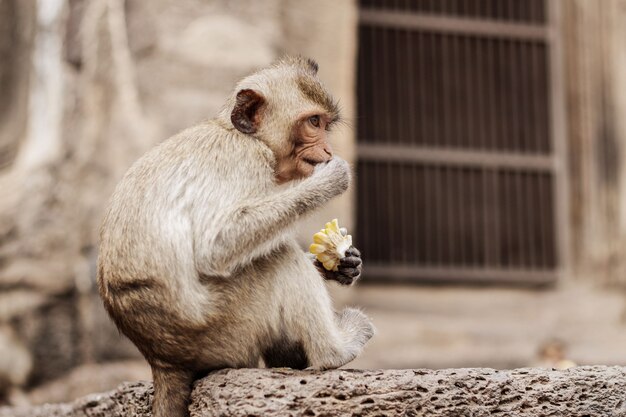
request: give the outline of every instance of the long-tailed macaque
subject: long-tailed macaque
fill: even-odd
[[[214,119],[188,129],[168,139],[139,159],[130,169],[115,190],[101,229],[97,279],[104,305],[120,330],[134,342],[152,367],[155,389],[153,416],[160,417],[188,416],[188,402],[192,380],[212,370],[230,367],[256,367],[262,358],[267,367],[337,368],[353,360],[373,334],[373,327],[366,315],[352,308],[334,312],[324,281],[330,278],[349,285],[361,274],[360,253],[351,247],[336,273],[326,271],[296,244],[293,225],[301,218],[345,191],[351,182],[349,164],[332,153],[326,134],[339,119],[338,106],[317,79],[317,64],[311,60],[292,56],[241,80],[220,114]]]

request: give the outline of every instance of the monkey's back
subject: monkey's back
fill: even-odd
[[[147,320],[129,323],[129,316],[141,316],[141,311],[149,310],[164,318],[162,326],[172,323],[184,323],[188,327],[197,326],[197,331],[206,330],[207,316],[217,313],[219,304],[224,302],[219,291],[213,291],[211,282],[203,282],[196,268],[195,242],[205,236],[197,236],[198,223],[203,222],[202,231],[209,235],[222,219],[222,213],[226,213],[242,200],[250,197],[251,190],[260,195],[264,192],[264,186],[271,187],[272,160],[270,151],[252,139],[245,142],[235,140],[212,122],[207,122],[186,130],[160,144],[137,161],[128,171],[115,190],[103,221],[100,234],[100,255],[98,261],[98,284],[105,306],[122,331],[132,338],[148,332],[166,333],[163,328],[151,329],[152,324]],[[245,161],[241,164],[232,164],[232,160]],[[182,329],[171,328],[172,334]],[[187,333],[193,333],[194,328],[187,328]]]

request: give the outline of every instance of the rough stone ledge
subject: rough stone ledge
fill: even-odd
[[[626,367],[593,366],[573,368],[565,371],[534,368],[500,371],[490,369],[402,370],[366,370],[298,371],[287,369],[247,369],[218,371],[196,382],[190,407],[191,416],[335,416],[339,415],[362,416],[432,416],[461,417],[502,416],[529,417],[552,416],[601,417],[626,416]],[[108,393],[90,395],[68,404],[46,405],[29,408],[0,408],[0,417],[79,416],[148,416],[153,392],[151,382],[124,383]]]

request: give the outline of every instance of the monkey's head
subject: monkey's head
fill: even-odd
[[[331,126],[338,121],[340,116],[337,104],[320,82],[317,76],[318,65],[314,60],[298,57],[288,57],[282,59],[270,67],[263,69],[245,78],[238,84],[230,105],[230,120],[235,128],[241,132],[264,142],[272,151],[276,159],[276,181],[281,183],[311,175],[315,165],[332,159],[332,150],[327,139]]]

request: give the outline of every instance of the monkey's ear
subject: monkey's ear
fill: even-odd
[[[308,58],[307,61],[307,63],[309,67],[315,76],[318,72],[319,67],[318,63],[314,60],[310,58]]]
[[[260,123],[260,111],[266,102],[264,97],[259,93],[250,89],[243,89],[237,93],[235,105],[231,114],[231,121],[236,129],[243,133],[252,134],[256,132]]]

